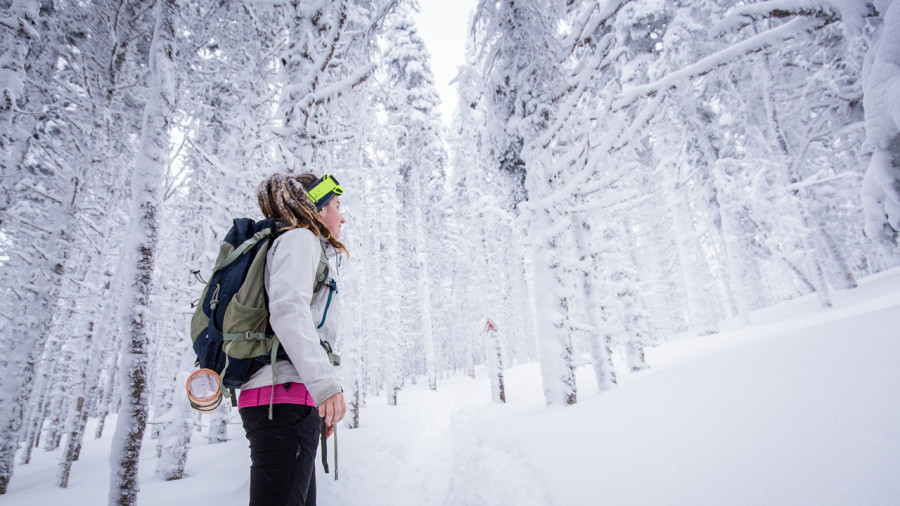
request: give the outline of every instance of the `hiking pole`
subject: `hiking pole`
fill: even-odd
[[[322,419],[322,427],[320,433],[322,452],[322,462],[325,474],[329,473],[329,470],[327,460],[327,425],[324,419]]]
[[[338,479],[338,463],[337,440],[337,423],[334,426],[333,438],[334,436],[334,469],[335,467],[334,480],[337,481]]]

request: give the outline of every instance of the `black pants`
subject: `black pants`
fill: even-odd
[[[239,409],[251,453],[250,506],[316,506],[315,468],[315,459],[320,435],[321,419],[315,407],[291,404],[274,404],[273,420],[268,419],[269,405]]]

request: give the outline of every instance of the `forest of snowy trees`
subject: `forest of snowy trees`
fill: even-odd
[[[159,475],[176,480],[184,469],[188,435],[198,421],[182,398],[185,373],[194,369],[187,325],[222,238],[234,217],[259,217],[253,193],[258,182],[272,172],[332,172],[342,184],[349,258],[339,272],[346,318],[339,350],[352,427],[365,424],[358,414],[367,397],[384,394],[394,405],[404,385],[420,380],[439,390],[442,376],[474,373],[484,363],[499,377],[509,364],[540,361],[546,403],[567,405],[579,400],[574,368],[591,362],[600,390],[615,388],[617,367],[644,369],[643,351],[677,333],[715,334],[724,319],[751,319],[751,311],[812,292],[828,307],[834,290],[853,289],[857,279],[900,264],[900,1],[884,0],[598,0],[481,0],[470,21],[466,62],[455,78],[458,100],[451,128],[444,128],[427,49],[414,24],[415,0],[264,0],[247,2],[2,0],[0,49],[0,495],[35,450],[60,453],[58,485],[64,488],[81,447],[88,418],[99,418],[98,431],[114,430],[110,504],[134,504],[139,443],[148,436],[158,441]],[[209,440],[223,439],[227,408],[210,421]],[[117,412],[116,428],[101,422]]]

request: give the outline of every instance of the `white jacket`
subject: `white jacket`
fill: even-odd
[[[340,320],[340,305],[337,292],[333,293],[330,306],[328,302],[329,288],[323,288],[315,302],[311,304],[315,276],[324,244],[329,262],[329,276],[335,277],[336,250],[307,229],[299,228],[286,231],[277,237],[269,249],[266,262],[265,283],[269,300],[270,324],[291,361],[278,360],[275,369],[275,385],[290,382],[303,383],[318,406],[333,395],[342,391],[337,371],[328,360],[327,352],[320,344],[320,338],[335,346],[337,325]],[[247,389],[272,385],[272,367],[267,365],[255,373],[241,388]],[[321,321],[327,304],[327,317],[323,326],[317,330],[317,326]]]

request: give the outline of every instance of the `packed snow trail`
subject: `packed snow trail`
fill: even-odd
[[[453,378],[441,382],[438,391],[431,391],[424,387],[413,387],[401,392],[398,406],[368,405],[361,429],[341,432],[340,481],[334,482],[329,478],[318,485],[321,502],[331,504],[405,505],[496,504],[539,505],[550,504],[546,492],[538,486],[539,480],[523,459],[515,443],[496,434],[498,427],[491,425],[498,411],[506,408],[490,403],[490,389],[472,389],[472,379]],[[344,479],[377,485],[377,489],[347,487]],[[369,426],[380,428],[377,433],[370,430]]]

